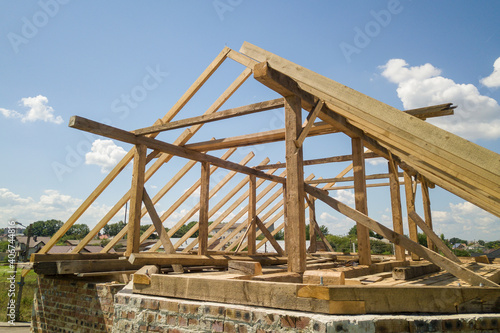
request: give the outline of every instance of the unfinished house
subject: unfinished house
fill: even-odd
[[[69,127],[133,145],[131,149],[41,250],[31,257],[33,268],[39,276],[39,287],[35,297],[33,328],[34,332],[120,332],[167,331],[266,332],[290,330],[328,332],[372,331],[391,332],[466,330],[498,331],[500,320],[500,265],[483,257],[473,261],[458,258],[433,231],[431,209],[432,188],[440,187],[478,206],[496,216],[500,216],[500,155],[428,123],[427,118],[453,115],[452,103],[401,111],[256,46],[245,42],[239,52],[225,47],[166,114],[148,127],[136,129],[120,129],[77,116],[71,118]],[[51,254],[47,253],[125,168],[133,161],[130,189],[69,254]],[[258,117],[267,112],[282,112],[285,126],[280,129],[197,142],[190,140],[207,122],[243,122],[241,116]],[[345,254],[332,248],[318,226],[315,209],[319,204],[350,219],[357,229],[357,253]],[[204,112],[193,117],[182,117],[184,107],[221,66],[228,64],[241,66],[242,72]],[[128,225],[98,253],[82,253],[83,249],[127,203],[129,208]],[[331,140],[332,134],[346,138],[348,155],[304,159],[304,141],[309,140]],[[249,79],[261,83],[274,99],[227,109],[223,105]],[[388,209],[392,212],[392,229],[369,217],[367,187],[387,188]],[[252,162],[252,152],[240,161],[230,157],[241,147],[264,145],[284,141],[283,163],[271,156],[260,162]],[[370,229],[396,245],[393,257],[371,255],[369,233]],[[192,169],[199,173],[189,189],[181,192],[160,211],[157,203]],[[199,201],[167,231],[164,222],[198,189]],[[350,163],[343,171],[318,176],[305,174],[304,167],[337,164]],[[385,158],[386,174],[367,174],[365,159]],[[355,209],[335,198],[335,190],[354,189]],[[169,178],[156,184],[156,194],[147,186],[157,171],[169,167]],[[197,223],[180,239],[172,243],[171,236],[197,214]],[[145,251],[140,251],[140,246],[155,231],[160,239]],[[147,214],[153,223],[150,229],[140,235],[141,220]],[[118,253],[108,252],[126,236],[126,251]],[[226,173],[220,181],[210,184],[211,175],[218,168]],[[160,140],[161,136],[176,129],[181,133],[176,140]],[[427,235],[428,247],[418,245],[417,230]],[[234,178],[241,180],[221,195],[215,195]],[[409,238],[403,232],[404,210],[408,213]],[[177,170],[170,166],[173,160],[183,160],[183,166]],[[284,247],[273,236],[284,231]],[[423,208],[415,206],[417,194],[422,196]],[[310,242],[306,242],[306,224],[311,233]],[[265,243],[269,252],[260,252]]]

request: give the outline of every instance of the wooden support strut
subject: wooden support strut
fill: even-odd
[[[391,204],[393,224],[393,228],[395,232],[400,234],[404,234],[401,202],[400,189],[399,176],[397,166],[394,161],[390,153],[390,158],[388,162],[389,176],[390,184],[389,182],[390,190]],[[395,252],[396,260],[400,260],[405,261],[406,259],[405,249],[399,245],[395,245]]]
[[[201,176],[200,199],[199,226],[199,240],[198,255],[206,255],[208,252],[208,222],[209,200],[209,193],[210,171],[210,164],[207,162],[203,162],[201,165]]]
[[[350,207],[329,196],[322,191],[311,186],[305,184],[305,191],[314,196],[339,212],[381,235],[392,242],[405,248],[409,251],[418,255],[426,259],[459,278],[472,285],[477,286],[481,284],[490,287],[500,287],[499,285],[477,274],[466,268],[459,265],[451,260],[440,255],[426,248],[404,236],[393,231],[365,215]]]
[[[247,242],[248,252],[249,255],[254,255],[256,252],[256,227],[257,223],[256,221],[258,218],[256,212],[257,207],[256,206],[256,177],[251,175],[249,181],[249,193],[248,226],[248,238]]]
[[[412,177],[406,172],[404,172],[405,193],[407,210],[408,216],[408,225],[410,237],[411,240],[418,243],[418,233],[417,226],[416,222],[412,219],[410,215],[409,215],[411,211],[415,211],[415,198],[414,183]],[[413,253],[411,254],[412,260],[418,261],[421,258],[417,254]]]
[[[124,255],[128,256],[132,253],[136,253],[139,252],[140,238],[140,223],[142,202],[142,198],[144,187],[144,176],[145,170],[147,149],[145,145],[138,144],[135,148],[131,191],[131,195],[129,217],[129,234],[127,240],[127,248]]]
[[[357,210],[366,215],[368,214],[365,167],[365,163],[363,155],[363,142],[361,138],[352,138],[353,169],[354,179],[355,205]],[[369,233],[369,229],[365,226],[357,222],[356,227],[357,231],[358,247],[359,263],[362,265],[371,265],[371,254]]]
[[[164,248],[165,253],[172,254],[176,253],[172,243],[164,227],[151,199],[148,194],[145,188],[144,189],[143,196],[143,200],[149,215],[153,223],[155,229]],[[172,265],[174,272],[180,273],[184,272],[182,265]]]
[[[287,172],[286,183],[286,217],[285,246],[288,257],[288,272],[300,273],[304,272],[306,268],[305,227],[304,196],[304,188],[303,155],[302,148],[297,148],[295,144],[298,134],[301,129],[301,103],[300,98],[293,96],[285,97],[285,127],[286,131],[285,135]]]

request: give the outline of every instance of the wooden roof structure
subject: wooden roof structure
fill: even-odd
[[[184,272],[183,266],[204,265],[225,265],[232,260],[253,260],[262,263],[286,264],[290,274],[303,274],[308,266],[307,252],[315,252],[315,233],[324,239],[314,217],[315,201],[319,200],[357,223],[360,265],[371,265],[369,230],[374,231],[396,244],[396,261],[406,262],[405,250],[410,251],[414,260],[422,257],[473,286],[500,287],[497,283],[465,267],[432,230],[429,189],[436,185],[500,217],[500,155],[426,122],[427,118],[454,114],[452,103],[404,111],[399,110],[251,44],[245,42],[239,52],[225,47],[165,116],[149,127],[127,131],[76,116],[70,118],[70,127],[135,145],[97,187],[32,261],[39,262],[68,260],[67,266],[57,265],[59,273],[85,267],[68,262],[91,258],[79,253],[126,203],[130,202],[129,223],[103,249],[100,257],[94,254],[92,258],[112,261],[123,255],[128,258],[127,267],[132,270],[147,265],[171,265],[175,272]],[[47,253],[126,166],[133,159],[133,172],[131,188],[76,247],[69,256],[50,257]],[[254,134],[196,143],[187,143],[205,123],[271,110],[284,107],[285,128]],[[174,121],[172,120],[227,58],[244,65],[243,71],[201,116]],[[306,137],[342,132],[351,138],[352,154],[311,160],[303,160],[303,144]],[[389,179],[393,225],[391,230],[367,216],[366,179]],[[220,111],[223,105],[252,74],[254,79],[280,94],[281,98]],[[271,164],[269,157],[254,167],[245,166],[255,154],[251,153],[238,163],[228,160],[238,147],[266,143],[284,140],[286,147],[286,162]],[[155,209],[155,204],[197,163],[201,162],[201,177],[160,216]],[[189,162],[151,198],[143,185],[174,156],[185,158]],[[338,161],[352,161],[351,165],[334,178],[318,179],[304,176],[303,166]],[[200,202],[167,233],[162,224],[198,187],[200,191]],[[355,210],[327,194],[336,183],[345,180],[354,180]],[[384,157],[388,163],[388,173],[381,175],[365,175],[365,158]],[[210,200],[237,172],[248,176],[215,205],[209,205]],[[200,221],[175,245],[169,238],[198,211]],[[410,236],[404,236],[399,177],[403,175]],[[170,143],[155,139],[160,132],[178,128],[186,128],[176,140]],[[241,224],[209,252],[208,247],[247,213],[249,222]],[[161,238],[148,252],[139,252],[139,246],[155,230]],[[424,216],[419,216],[414,208],[417,183],[421,186],[424,205]],[[228,170],[226,177],[209,190],[210,175],[219,167]],[[127,234],[127,248],[124,254],[114,255],[107,252]],[[305,209],[309,210],[312,246],[306,250],[305,227]],[[268,240],[274,248],[276,256],[258,255],[256,250]],[[148,213],[154,225],[143,234],[139,234],[140,219]],[[417,226],[428,236],[428,248],[418,245]],[[281,248],[272,236],[285,229],[285,249]],[[175,251],[197,230],[199,234],[180,254]],[[249,204],[229,221],[224,220],[246,199]],[[228,222],[211,239],[207,235],[221,222]],[[282,215],[285,221],[272,232],[268,230]],[[211,150],[228,149],[220,158],[210,155]],[[217,212],[222,213],[209,227],[208,220]],[[309,113],[306,122],[302,125],[302,109]],[[235,194],[246,186],[249,190],[238,198]],[[263,213],[281,195],[283,200]],[[258,243],[255,238],[262,232],[266,238]],[[230,201],[230,207],[224,211],[219,210]],[[352,169],[354,177],[343,177]],[[264,182],[268,184],[262,191],[257,190]],[[271,195],[264,203],[258,204],[266,195]],[[155,252],[163,245],[165,253]],[[235,238],[245,227],[245,234]],[[278,175],[274,174],[281,168],[286,169]],[[103,262],[101,267],[113,268]],[[239,251],[247,246],[248,251]],[[196,247],[196,254],[190,253]]]

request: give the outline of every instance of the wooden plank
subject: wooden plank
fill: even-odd
[[[345,276],[344,272],[338,272],[330,270],[306,270],[303,275],[303,283],[306,284],[339,285],[345,285]]]
[[[335,183],[339,182],[343,182],[354,181],[355,177],[351,177],[342,177],[330,178],[326,178],[319,180],[313,180],[306,182],[309,184],[315,184],[328,183],[335,182]],[[365,180],[384,179],[389,178],[391,174],[385,173],[381,174],[365,175]],[[404,173],[398,173],[397,176],[402,178],[403,174]]]
[[[396,233],[400,234],[404,234],[401,200],[399,177],[397,166],[391,154],[388,163],[391,204],[393,225],[393,229]],[[405,249],[399,245],[395,245],[395,254],[396,260],[401,260],[405,261],[406,259]]]
[[[474,257],[475,262],[478,263],[491,264],[491,263],[488,257],[486,256],[488,255],[482,255],[480,256]]]
[[[252,277],[253,282],[254,281],[272,282],[291,283],[302,283],[302,275],[298,273],[292,272],[278,272],[280,273],[275,273],[260,275]]]
[[[463,263],[460,260],[448,247],[428,226],[422,218],[414,211],[410,211],[409,216],[427,236],[431,238],[431,239],[438,248],[443,253],[445,257],[459,264]]]
[[[431,230],[433,230],[432,215],[431,208],[431,204],[428,184],[426,180],[423,176],[419,176],[421,184],[422,200],[424,212],[425,222],[430,229]],[[427,236],[427,244],[428,248],[434,251],[436,251],[436,246],[430,236]]]
[[[316,78],[307,84],[295,81],[289,77],[285,78],[283,74],[270,73],[269,68],[257,74],[257,67],[263,63],[256,65],[254,77],[274,89],[273,84],[268,84],[265,79],[271,78],[292,90],[304,100],[310,97],[309,106],[314,102],[315,97],[325,100],[327,106],[319,117],[326,121],[337,121],[337,125],[331,124],[350,135],[364,135],[357,128],[362,128],[371,136],[376,137],[380,144],[373,141],[364,143],[381,156],[388,157],[384,150],[389,149],[403,161],[411,165],[432,182],[493,213],[500,216],[500,197],[497,189],[500,182],[500,167],[493,167],[499,165],[500,156],[494,153],[418,120],[377,101],[373,100],[376,107],[370,104],[367,97],[346,87],[312,72],[307,72]],[[415,133],[417,128],[421,133],[432,132],[436,135],[432,142],[442,142],[438,147],[423,141],[417,136],[410,137],[410,133]],[[338,98],[342,95],[346,96],[352,93],[361,95],[351,96],[350,102],[366,103],[365,109],[353,106]],[[290,68],[293,76],[298,74],[297,69],[306,70],[294,64]],[[459,164],[450,152],[451,150],[459,154],[462,159]],[[329,89],[319,90],[321,80],[327,83]],[[478,174],[472,174],[471,169],[483,175],[477,179]],[[396,124],[405,126],[403,131],[395,126]],[[284,70],[280,64],[272,64],[278,66],[280,70]],[[460,179],[453,176],[457,173],[461,175]],[[428,139],[430,135],[421,135]],[[456,148],[461,145],[464,150]],[[418,150],[418,158],[414,157]],[[463,151],[471,151],[465,155]],[[332,90],[336,91],[333,98]],[[477,157],[471,159],[472,154]],[[389,123],[383,120],[390,119]],[[367,140],[367,136],[362,139]]]
[[[144,189],[143,196],[143,200],[146,208],[161,242],[165,251],[165,253],[169,254],[173,254],[176,252],[170,239],[154,206],[154,205],[145,188]],[[184,272],[182,265],[173,265],[172,267],[175,272],[180,273]]]
[[[440,267],[434,264],[430,263],[430,264],[415,265],[403,267],[397,267],[393,269],[392,274],[393,279],[398,280],[408,280],[416,278],[425,275],[441,271]]]
[[[287,257],[265,256],[259,256],[261,255],[251,256],[223,255],[201,255],[179,254],[149,253],[134,253],[129,258],[130,263],[137,265],[143,265],[156,264],[161,266],[165,265],[180,264],[187,266],[227,266],[229,260],[250,261],[254,261],[259,262],[263,265],[274,265],[287,263]]]
[[[237,304],[255,306],[261,306],[282,309],[323,313],[330,313],[329,302],[323,300],[300,298],[296,297],[296,285],[292,283],[282,283],[266,282],[247,280],[239,280],[219,279],[215,276],[211,278],[180,276],[158,275],[153,275],[151,285],[134,285],[133,294],[141,294],[197,300],[208,302],[218,302],[228,304]]]
[[[284,103],[282,98],[261,102],[239,107],[217,112],[212,114],[207,114],[162,124],[143,128],[132,131],[135,135],[142,135],[154,133],[158,133],[164,131],[186,127],[199,124],[203,124],[216,121],[262,112],[283,107]]]
[[[134,273],[133,276],[132,280],[134,284],[140,284],[147,285],[151,284],[151,275],[154,274],[159,274],[160,272],[160,267],[155,265],[146,265],[141,268]]]
[[[366,313],[454,313],[496,313],[499,309],[500,289],[496,288],[473,287],[465,288],[448,287],[408,286],[401,287],[397,286],[333,286],[329,287],[308,285],[309,286],[298,286],[297,287],[297,296],[336,302],[364,302]]]
[[[302,129],[297,139],[295,142],[296,147],[298,148],[302,147],[303,143],[312,127],[316,118],[323,107],[324,106],[324,102],[323,101],[319,101],[316,105],[313,111],[307,117],[305,126]]]
[[[352,161],[352,155],[343,155],[339,156],[308,160],[304,160],[303,165],[305,166],[322,164],[338,162]],[[263,170],[277,168],[285,168],[287,163],[278,163],[276,164],[270,164],[263,166],[255,166],[254,168],[258,170]],[[365,152],[365,159],[370,158],[378,158],[381,157],[372,152]]]
[[[253,69],[254,66],[257,62],[249,57],[238,52],[232,49],[231,49],[227,56],[231,59],[251,69]]]
[[[308,203],[309,213],[309,231],[310,245],[308,251],[310,253],[315,253],[317,250],[317,235],[316,228],[315,207],[315,199],[311,196],[309,196],[307,203]]]
[[[133,253],[139,252],[140,238],[140,224],[141,216],[142,198],[144,186],[146,159],[147,149],[145,145],[138,144],[135,148],[132,178],[131,192],[129,216],[129,232],[127,240],[127,247],[125,253],[126,257]]]
[[[52,254],[48,254],[32,253],[30,259],[31,262],[45,262],[67,260],[75,260],[73,261],[82,260],[89,260],[112,259],[117,259],[124,256],[123,252],[118,253],[80,253],[72,254],[74,253]]]
[[[428,260],[446,270],[455,276],[467,282],[472,285],[478,285],[482,283],[485,286],[498,287],[498,285],[488,280],[461,266],[447,258],[443,257],[400,234],[398,234],[365,215],[359,212],[331,197],[327,195],[323,192],[309,185],[305,185],[305,191],[321,200],[331,207],[348,217],[362,224],[381,235],[392,242],[400,245],[410,251]]]
[[[350,108],[344,115],[349,114],[363,116],[367,122],[380,125],[384,130],[391,129],[390,133],[395,133],[397,128],[401,129],[399,134],[408,136],[402,140],[415,143],[415,146],[425,147],[429,150],[428,144],[441,149],[443,154],[449,155],[452,159],[459,158],[464,161],[463,169],[476,169],[478,174],[490,173],[492,177],[498,179],[493,183],[498,183],[500,176],[500,166],[498,162],[499,156],[482,147],[472,144],[468,141],[425,122],[418,121],[415,117],[409,115],[361,93],[282,58],[248,43],[245,43],[240,52],[260,61],[268,61],[273,67],[287,75],[290,75],[304,85],[308,85],[329,96],[331,100],[335,100],[339,105],[342,103]],[[428,133],[425,135],[418,135],[421,133]]]
[[[368,216],[368,210],[366,186],[366,176],[365,167],[363,142],[361,138],[351,138],[352,147],[353,163],[354,185],[355,204],[356,210]],[[369,229],[365,226],[359,223],[356,223],[358,246],[359,264],[364,265],[371,265],[371,254],[369,234]]]
[[[143,265],[135,265],[124,259],[123,260],[115,259],[102,259],[100,260],[66,260],[51,262],[34,262],[33,267],[34,271],[38,274],[54,275],[57,274],[68,274],[83,273],[103,271],[118,271],[139,270]]]
[[[250,176],[249,183],[249,192],[248,217],[247,221],[248,225],[248,231],[247,246],[249,255],[254,255],[256,252],[256,227],[258,218],[256,214],[256,208],[257,210],[256,203],[256,176]]]
[[[294,96],[285,97],[285,127],[286,131],[285,135],[286,155],[287,172],[286,183],[286,194],[285,201],[286,209],[285,246],[288,257],[288,272],[301,273],[305,271],[306,267],[306,254],[304,196],[304,192],[303,154],[302,148],[296,148],[295,141],[301,128],[302,117],[301,114],[301,103],[300,99]]]
[[[185,145],[186,148],[198,151],[210,151],[233,147],[251,146],[255,145],[281,141],[285,140],[285,129],[277,129],[274,130],[226,138],[199,142]],[[329,124],[322,122],[316,122],[309,132],[308,136],[314,136],[340,132]]]
[[[412,178],[405,170],[404,175],[404,183],[406,203],[408,218],[408,224],[410,239],[418,244],[418,234],[417,225],[415,221],[410,217],[410,212],[415,211],[415,198],[414,183]],[[416,253],[411,253],[412,260],[417,261],[421,259]]]
[[[254,175],[258,177],[277,182],[284,183],[285,179],[279,177],[266,174],[258,170],[240,165],[233,162],[223,160],[219,158],[182,147],[171,144],[147,137],[138,137],[131,133],[117,128],[96,122],[77,116],[72,116],[70,122],[70,127],[129,143],[134,144],[144,145],[149,148],[173,155],[202,162],[206,162],[220,167],[250,175]]]
[[[274,249],[275,249],[279,256],[284,256],[284,252],[280,245],[262,222],[259,217],[256,217],[256,222],[259,229],[262,232],[272,245]],[[250,251],[249,254],[251,254]]]
[[[209,200],[210,166],[209,162],[203,162],[201,165],[201,176],[200,199],[199,226],[199,234],[198,239],[199,243],[198,250],[198,255],[206,255],[208,250],[208,222]]]
[[[262,275],[262,267],[260,263],[259,262],[251,261],[242,261],[230,260],[228,263],[228,273],[236,274],[253,275]]]
[[[454,110],[457,106],[452,106],[452,103],[447,103],[443,104],[425,107],[414,109],[404,111],[411,115],[419,118],[423,120],[429,118],[445,116],[454,114]]]

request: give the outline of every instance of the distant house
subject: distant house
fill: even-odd
[[[32,236],[30,239],[28,257],[33,253],[37,253],[41,248],[47,244],[51,237]],[[25,251],[26,247],[27,240],[28,236],[16,236],[15,245],[17,249],[21,252]]]
[[[235,231],[237,228],[241,226],[241,223],[235,223],[230,227],[219,237],[224,238],[225,238]],[[215,236],[222,228],[226,227],[227,224],[225,223],[221,223],[217,225],[210,233],[211,236]],[[238,237],[245,232],[245,228],[241,228],[241,229],[235,237]],[[232,239],[237,239],[235,238],[234,238]]]
[[[453,245],[453,249],[460,250],[466,250],[467,246],[467,244],[462,243],[458,243]]]
[[[496,258],[500,258],[500,248],[496,248],[498,249],[490,249],[484,252],[485,255],[491,260],[495,259]]]

